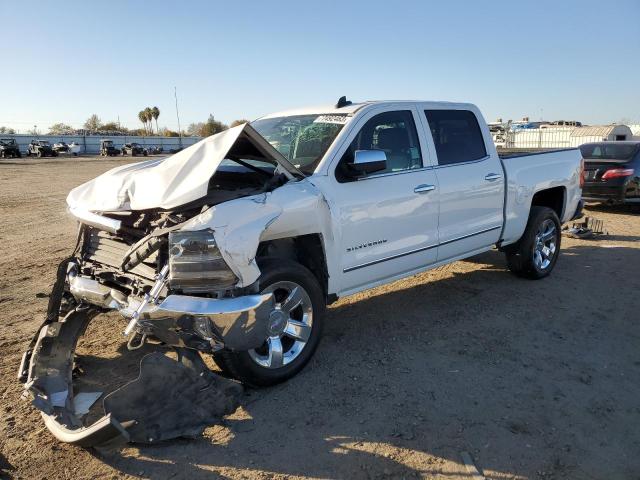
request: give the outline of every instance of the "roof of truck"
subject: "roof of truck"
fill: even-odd
[[[438,101],[416,100],[377,100],[371,101],[355,102],[337,109],[336,104],[329,104],[310,106],[291,109],[272,113],[265,115],[259,118],[268,118],[299,115],[322,114],[352,114],[366,106],[381,104],[400,104],[405,103],[409,104],[422,103],[429,103],[445,105],[472,105],[467,103]]]

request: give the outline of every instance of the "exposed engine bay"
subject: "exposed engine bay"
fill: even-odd
[[[119,168],[73,190],[68,198],[70,210],[80,221],[76,248],[59,266],[44,322],[23,356],[18,375],[52,433],[60,440],[84,446],[102,445],[120,441],[153,442],[180,436],[193,436],[238,407],[242,385],[211,373],[199,353],[212,353],[224,348],[243,351],[259,347],[268,336],[268,320],[274,308],[273,294],[259,294],[255,274],[251,283],[243,283],[239,271],[228,266],[228,254],[218,247],[219,229],[197,227],[220,203],[251,197],[269,194],[296,177],[273,159],[278,153],[254,135],[248,125],[211,137],[161,162],[154,160]],[[120,312],[129,351],[151,342],[177,352],[177,361],[156,352],[141,358],[139,377],[113,392],[77,392],[74,386],[75,347],[91,321],[98,321],[105,312]],[[133,205],[144,205],[149,196],[139,199],[142,174],[154,179],[154,170],[170,168],[176,176],[162,181],[176,188],[167,190],[152,208],[132,209]],[[216,152],[216,157],[207,159],[215,165],[206,182],[183,168],[194,157],[201,167],[205,161],[203,153]],[[104,417],[86,425],[86,407],[103,398]],[[177,192],[186,186],[196,191],[197,199]],[[275,216],[269,209],[268,214],[261,213],[264,222]],[[97,204],[112,205],[110,210],[95,209]],[[176,199],[189,200],[185,203],[171,206]],[[227,146],[221,151],[210,146],[222,144]],[[210,171],[210,164],[200,174]]]

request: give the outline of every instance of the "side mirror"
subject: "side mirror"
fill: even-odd
[[[387,168],[387,160],[386,153],[382,150],[356,150],[354,156],[354,162],[350,166],[358,172],[365,174],[369,174],[384,170]]]

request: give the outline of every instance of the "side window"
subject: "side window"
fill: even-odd
[[[376,175],[413,169],[422,167],[422,159],[416,127],[411,110],[401,110],[381,113],[371,118],[360,130],[341,159],[336,170],[336,177],[339,182],[344,182],[354,180],[354,176],[350,171],[350,166],[354,161],[355,150],[381,150],[385,152],[387,160],[387,168],[370,175]]]
[[[479,125],[475,116],[471,111],[463,110],[426,110],[425,114],[433,137],[439,165],[448,165],[481,159],[487,155],[484,141]]]

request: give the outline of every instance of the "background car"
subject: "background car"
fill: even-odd
[[[583,195],[583,200],[613,203],[640,203],[640,141],[612,141],[583,144],[580,148],[585,164]]]
[[[49,142],[44,140],[34,140],[28,145],[27,152],[27,156],[34,155],[38,157],[43,157],[48,156],[57,157],[58,153],[54,150]]]
[[[114,145],[113,141],[111,140],[106,140],[102,139],[100,145],[100,155],[103,156],[114,156],[118,155],[119,151],[118,150]]]
[[[62,153],[66,153],[69,151],[69,147],[67,143],[63,141],[61,141],[53,144],[53,150],[59,154]]]
[[[21,154],[18,146],[15,139],[0,139],[0,158],[16,158],[14,157],[20,158]]]
[[[142,145],[134,142],[132,143],[128,143],[124,144],[121,148],[121,152],[123,156],[128,155],[134,156],[141,155],[147,156],[147,152]]]
[[[68,153],[73,154],[71,155],[76,156],[82,152],[82,146],[74,141],[68,146]]]

